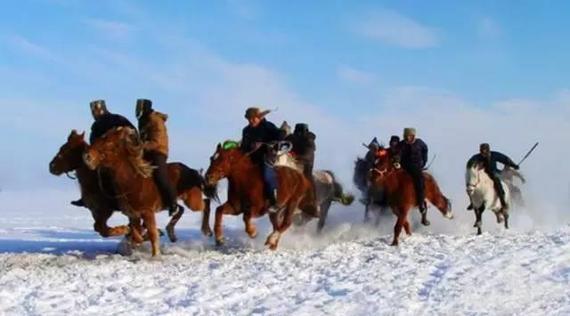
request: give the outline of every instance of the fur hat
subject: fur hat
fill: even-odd
[[[490,145],[487,143],[481,143],[480,146],[480,151],[490,151]]]
[[[404,131],[404,137],[406,137],[410,135],[416,136],[416,129],[414,128],[405,128]]]
[[[143,116],[151,112],[152,112],[152,101],[147,99],[137,99],[136,104],[136,115],[139,119]]]
[[[381,147],[379,141],[378,143],[377,137],[374,137],[372,141],[371,141],[367,147],[370,149],[371,148],[375,148],[373,147],[377,148]]]
[[[260,108],[256,107],[251,107],[246,110],[245,115],[244,115],[246,119],[250,119],[255,117],[262,118],[264,117],[272,111],[270,110],[266,110],[262,111]]]
[[[390,144],[394,142],[398,142],[399,144],[400,140],[400,137],[396,135],[392,135],[394,136],[391,136],[390,140]]]
[[[304,123],[297,123],[295,126],[294,133],[297,134],[304,134],[308,132],[309,131],[309,127],[308,124]]]

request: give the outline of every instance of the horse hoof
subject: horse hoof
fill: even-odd
[[[221,239],[216,239],[216,246],[218,246],[219,247],[224,245],[225,243],[224,239],[223,238]]]
[[[426,219],[422,219],[421,224],[422,222],[422,225],[426,226],[430,226],[431,224],[431,222],[430,221]]]
[[[211,229],[203,229],[202,232],[203,235],[207,237],[209,237],[213,236],[213,231],[212,233]]]

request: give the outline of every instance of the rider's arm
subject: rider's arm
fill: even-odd
[[[507,156],[501,153],[497,152],[495,152],[495,160],[505,165],[511,167],[516,168],[518,167],[516,163],[515,163]]]
[[[422,141],[421,145],[422,147],[422,154],[423,166],[421,167],[425,167],[426,163],[427,165],[428,157],[428,148],[426,144]]]

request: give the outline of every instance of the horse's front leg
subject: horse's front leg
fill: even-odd
[[[158,230],[157,228],[155,214],[153,210],[147,210],[142,213],[142,217],[146,228],[148,233],[152,248],[152,257],[156,257],[160,255],[160,243]]]
[[[103,237],[107,238],[105,237],[122,236],[128,234],[130,230],[128,226],[124,225],[117,226],[113,227],[109,227],[107,224],[108,219],[112,216],[113,212],[112,210],[107,209],[105,210],[98,210],[92,211],[92,215],[95,221],[94,224],[94,230],[99,233]]]
[[[480,206],[482,207],[476,208],[475,209],[476,221],[474,225],[477,229],[477,235],[481,235],[482,233],[482,215],[486,207],[485,206],[485,205]]]
[[[223,225],[223,214],[236,214],[237,212],[232,205],[228,201],[220,206],[216,209],[214,231],[216,241],[216,245],[220,246],[224,244],[224,239],[222,223]]]
[[[169,238],[172,243],[173,241],[173,243],[177,241],[177,237],[175,233],[175,226],[177,223],[181,218],[184,212],[184,211],[183,207],[182,209],[174,214],[171,218],[169,222],[166,227],[166,230]]]
[[[399,237],[401,233],[402,229],[405,224],[407,220],[408,212],[408,210],[402,209],[400,209],[396,223],[394,229],[394,238],[392,244],[392,246],[398,246],[399,244]]]
[[[143,232],[143,228],[141,224],[141,219],[137,217],[129,217],[130,235],[130,239],[132,244],[136,246],[141,245],[144,241]]]
[[[318,222],[317,231],[319,234],[322,231],[326,223],[327,215],[328,217],[328,212],[331,206],[332,202],[332,200],[328,199],[322,203],[321,204],[321,212],[320,217]]]
[[[211,237],[213,234],[209,224],[210,220],[211,206],[211,200],[209,199],[204,199],[204,207],[202,219],[201,231],[204,236]]]
[[[260,210],[264,207],[263,205],[259,206],[254,206],[252,205],[249,209],[245,211],[243,215],[243,219],[245,226],[245,231],[248,235],[252,239],[256,238],[257,234],[257,229],[252,219],[253,219],[253,214],[255,213],[260,214],[258,213],[260,212],[255,210]]]

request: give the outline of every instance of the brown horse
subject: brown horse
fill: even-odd
[[[152,166],[143,160],[143,149],[137,134],[133,129],[119,127],[108,132],[89,147],[82,157],[86,164],[91,170],[99,170],[103,168],[111,173],[115,191],[118,208],[129,217],[132,227],[133,241],[140,243],[142,241],[140,221],[142,219],[152,245],[152,256],[160,255],[158,233],[156,226],[155,212],[166,209],[162,202],[161,196],[152,177]],[[178,197],[183,200],[186,206],[194,211],[204,211],[202,226],[202,233],[208,236],[212,234],[209,225],[210,199],[217,199],[216,187],[206,186],[203,177],[195,170],[189,168],[181,163],[171,163],[168,167],[169,179],[177,189]],[[167,229],[171,238],[176,239],[173,229],[178,219],[172,220]],[[203,193],[209,198],[203,200]]]
[[[211,185],[215,185],[220,179],[228,178],[228,200],[216,209],[214,231],[217,245],[222,245],[224,241],[222,226],[223,214],[238,215],[243,214],[246,232],[251,238],[255,238],[257,234],[256,226],[252,223],[252,219],[260,217],[267,213],[268,204],[264,195],[264,185],[261,169],[252,162],[249,155],[242,153],[237,142],[227,141],[223,145],[218,144],[216,151],[211,159],[211,164],[206,174],[206,180]],[[310,208],[307,197],[311,184],[300,172],[292,168],[276,166],[278,188],[277,193],[277,204],[279,211],[269,214],[274,231],[267,238],[266,245],[273,250],[277,248],[281,235],[291,226],[294,213],[297,208],[310,216],[318,217],[318,211]]]
[[[75,171],[85,205],[91,212],[94,222],[94,230],[103,237],[120,236],[129,233],[129,227],[124,225],[113,227],[108,227],[107,222],[117,208],[116,201],[110,196],[103,194],[99,185],[97,173],[89,169],[83,161],[82,156],[89,145],[84,141],[84,133],[79,134],[74,129],[70,134],[66,143],[62,145],[58,152],[49,164],[50,173],[57,176],[67,173]]]
[[[375,166],[371,171],[370,177],[372,186],[382,189],[386,197],[389,206],[397,217],[397,221],[394,228],[394,237],[392,245],[397,246],[399,242],[399,236],[403,227],[407,234],[411,236],[411,226],[408,220],[410,209],[418,206],[413,182],[411,177],[407,172],[402,169],[395,167],[388,151],[380,147]],[[453,218],[450,201],[441,192],[434,178],[429,174],[424,171],[425,181],[425,187],[426,199],[437,208],[446,218],[451,219]]]

